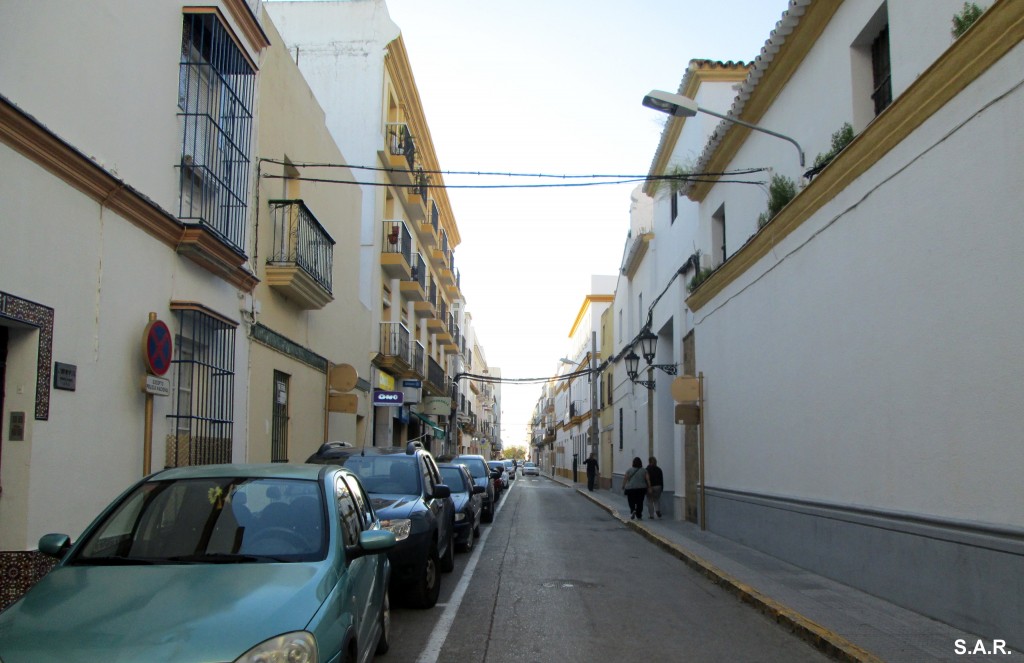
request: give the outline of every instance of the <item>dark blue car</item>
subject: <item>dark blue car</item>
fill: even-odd
[[[342,465],[356,474],[371,499],[372,507],[381,520],[381,526],[395,533],[398,544],[387,553],[391,564],[391,588],[407,591],[412,606],[429,609],[436,604],[440,591],[440,573],[454,570],[454,537],[455,511],[450,489],[444,482],[433,456],[418,443],[410,443],[406,449],[371,447],[360,449],[337,443],[327,443],[308,459],[309,463]]]
[[[485,491],[483,487],[476,485],[466,466],[459,464],[440,464],[439,468],[445,484],[449,486],[455,509],[455,541],[457,546],[468,553],[473,547],[475,539],[479,534],[479,530],[482,514],[482,499]]]

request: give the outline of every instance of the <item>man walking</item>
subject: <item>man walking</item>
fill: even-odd
[[[597,460],[594,453],[591,453],[588,459],[584,463],[586,467],[588,490],[593,492],[598,470],[599,469]]]
[[[651,456],[647,468],[647,472],[650,486],[648,497],[648,507],[649,517],[653,519],[656,516],[661,519],[662,515],[660,509],[660,498],[662,494],[664,485],[663,472],[661,468],[657,466],[656,458]]]

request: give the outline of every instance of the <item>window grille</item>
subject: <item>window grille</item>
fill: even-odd
[[[182,135],[180,160],[178,165],[180,182],[179,218],[201,225],[239,251],[243,251],[249,178],[250,144],[255,77],[252,66],[213,13],[184,14],[180,65],[178,104]]]
[[[889,41],[889,29],[887,25],[872,43],[871,49],[874,90],[872,96],[876,116],[892,103],[891,73],[891,67]]]
[[[234,379],[235,325],[193,308],[183,308],[174,310],[178,325],[174,358],[171,369],[176,385],[174,406],[170,415],[171,431],[167,441],[167,467],[173,467],[232,462]]]
[[[272,415],[271,462],[288,462],[289,382],[289,375],[279,371],[274,371],[274,386]]]

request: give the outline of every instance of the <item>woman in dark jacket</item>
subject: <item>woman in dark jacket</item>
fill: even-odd
[[[643,519],[644,498],[650,486],[647,473],[640,458],[636,456],[632,462],[632,467],[625,472],[624,479],[624,489],[630,509],[630,519]]]

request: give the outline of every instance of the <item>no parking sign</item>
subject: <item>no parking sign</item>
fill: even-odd
[[[164,376],[170,368],[173,352],[173,344],[171,332],[166,324],[162,321],[153,318],[146,326],[143,337],[144,361],[148,372],[157,376]]]

